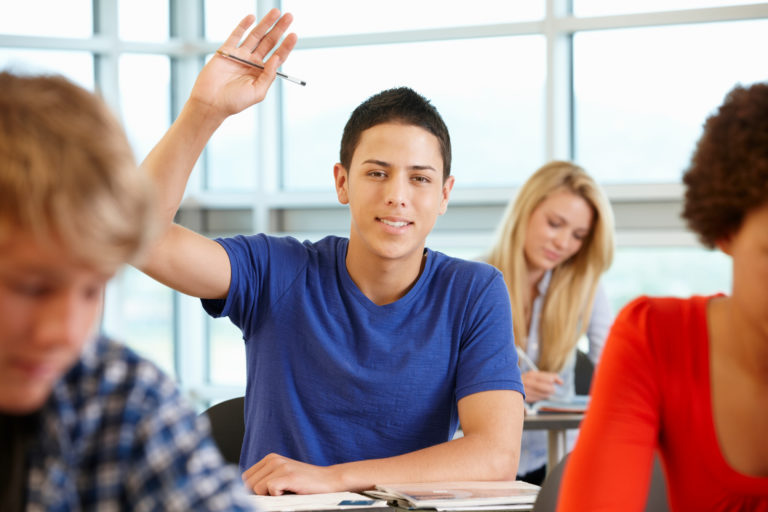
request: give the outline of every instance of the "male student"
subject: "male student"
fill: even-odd
[[[142,268],[150,275],[180,291],[201,298],[209,314],[228,317],[243,330],[247,356],[246,431],[240,463],[247,485],[259,494],[302,493],[366,489],[379,482],[515,479],[523,417],[522,387],[514,349],[508,297],[502,276],[488,265],[451,258],[425,248],[425,240],[439,214],[444,213],[454,181],[450,173],[450,141],[446,127],[434,107],[410,89],[392,89],[370,98],[356,109],[343,132],[340,162],[333,168],[338,201],[349,205],[351,218],[350,238],[327,237],[315,243],[263,235],[243,236],[214,241],[172,223],[192,167],[209,138],[225,118],[261,100],[296,42],[294,33],[277,45],[292,19],[274,9],[239,43],[254,18],[245,17],[220,50],[257,63],[275,48],[263,72],[217,55],[204,67],[180,115],[143,164],[162,197],[167,229]],[[464,436],[451,441],[459,420]]]
[[[146,247],[155,223],[148,180],[138,171],[125,135],[103,103],[90,93],[59,76],[19,76],[4,71],[0,75],[0,363],[0,505],[3,511],[38,510],[252,510],[248,495],[235,468],[225,466],[208,433],[208,424],[185,405],[171,378],[127,348],[97,335],[105,283],[123,263],[133,260]]]

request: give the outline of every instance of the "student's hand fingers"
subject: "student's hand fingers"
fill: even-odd
[[[252,56],[257,59],[262,59],[276,47],[292,22],[293,18],[291,14],[287,13],[281,16],[279,10],[273,8],[268,14],[249,34],[243,42],[242,46],[247,47]]]
[[[533,402],[549,398],[555,391],[555,383],[558,382],[562,383],[561,379],[556,374],[549,372],[544,372],[530,371],[523,373],[522,378],[527,402]]]
[[[242,477],[246,487],[250,489],[257,495],[268,495],[269,493],[264,483],[265,478],[273,471],[273,459],[279,461],[283,458],[275,454],[269,454],[256,464],[252,466],[243,473]]]
[[[264,476],[268,474],[271,470],[271,465],[274,465],[273,460],[274,459],[278,461],[285,459],[277,454],[271,453],[264,457],[260,461],[249,468],[242,474],[242,478],[248,488],[252,489],[257,494],[267,494],[263,488],[257,488],[256,484],[262,480]]]
[[[243,474],[245,485],[257,494],[264,495],[281,495],[288,491],[301,494],[330,492],[343,490],[335,480],[332,469],[299,462],[292,459],[274,454],[270,454]]]
[[[278,48],[274,52],[267,61],[267,65],[277,60],[275,69],[281,65],[288,57],[288,56],[295,46],[298,38],[296,34],[292,33],[287,35]]]
[[[243,18],[240,22],[230,34],[223,44],[221,49],[226,49],[233,52],[238,49],[240,40],[246,31],[253,23],[255,19],[254,15],[250,14]]]

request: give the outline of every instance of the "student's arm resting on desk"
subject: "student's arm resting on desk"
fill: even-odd
[[[591,510],[644,510],[650,479],[653,454],[658,439],[661,384],[648,339],[648,299],[640,299],[629,304],[618,316],[609,336],[600,364],[597,369],[589,409],[581,428],[575,448],[569,458],[559,496],[558,511],[582,510],[587,502]]]
[[[210,60],[199,74],[189,98],[176,121],[143,162],[142,167],[153,179],[158,196],[165,230],[140,268],[150,276],[177,290],[196,297],[223,298],[228,290],[230,274],[228,255],[219,244],[203,236],[174,224],[173,218],[179,208],[190,173],[210,137],[226,118],[262,101],[275,78],[278,66],[286,59],[296,42],[296,35],[289,34],[265,63],[265,69],[261,71],[217,55]],[[240,40],[254,20],[253,16],[245,17],[222,46],[222,50],[248,60],[259,61],[274,49],[291,22],[290,14],[282,17],[277,9],[272,9],[239,44]]]
[[[347,490],[358,491],[372,488],[376,484],[398,482],[466,480],[514,480],[516,475],[524,411],[522,394],[511,390],[492,390],[467,395],[458,402],[459,419],[463,430],[463,437],[413,452],[389,458],[358,461],[324,467],[303,463],[275,454],[269,455],[242,474],[247,486],[257,494],[282,494],[287,491],[299,493],[315,493]]]

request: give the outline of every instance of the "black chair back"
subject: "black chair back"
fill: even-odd
[[[229,463],[238,464],[245,431],[244,420],[244,397],[236,397],[214,405],[202,413],[208,416],[211,426],[212,436],[224,459]]]
[[[566,455],[545,478],[532,510],[532,512],[555,512],[557,507],[557,502],[562,478],[568,455]],[[652,470],[647,503],[644,510],[647,512],[669,512],[666,490],[666,484],[663,470],[658,456],[654,454],[654,458]]]

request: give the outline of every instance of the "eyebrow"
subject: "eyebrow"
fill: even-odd
[[[377,165],[388,168],[393,166],[388,162],[375,159],[368,159],[364,161],[363,160],[362,164],[372,164]],[[421,170],[432,171],[436,173],[438,172],[435,168],[429,165],[411,165],[406,167],[410,170]]]

